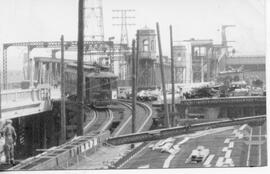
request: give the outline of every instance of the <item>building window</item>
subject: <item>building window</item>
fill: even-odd
[[[149,51],[149,41],[147,40],[143,40],[143,51],[145,52]]]

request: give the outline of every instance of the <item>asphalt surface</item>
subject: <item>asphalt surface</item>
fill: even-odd
[[[266,147],[267,149],[266,138],[266,122],[261,126],[254,126],[250,127],[246,126],[242,131],[239,130],[240,126],[236,127],[229,127],[221,129],[222,128],[198,132],[197,134],[193,134],[177,137],[174,145],[179,144],[183,139],[188,138],[188,140],[184,143],[179,146],[179,151],[176,152],[175,155],[164,152],[163,153],[156,151],[154,151],[147,146],[141,152],[137,154],[122,167],[127,169],[148,168],[185,168],[208,167],[235,167],[258,166],[267,166],[267,154]],[[201,163],[193,164],[195,163],[186,163],[186,161],[190,155],[193,149],[195,149],[199,146],[203,146],[210,150],[209,156]],[[225,161],[228,159],[232,161],[231,165],[225,164]],[[152,144],[158,143],[157,141],[149,143]],[[239,138],[240,134],[242,134],[243,138]]]

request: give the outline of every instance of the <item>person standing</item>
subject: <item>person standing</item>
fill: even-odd
[[[14,147],[17,136],[14,128],[12,125],[12,120],[7,120],[6,123],[5,127],[3,129],[3,133],[5,137],[5,143],[4,148],[6,159],[7,164],[14,164]]]

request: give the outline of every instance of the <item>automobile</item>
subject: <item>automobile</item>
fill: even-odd
[[[174,143],[173,142],[169,142],[165,144],[160,148],[160,152],[166,152],[171,153],[171,149],[173,148]]]
[[[187,163],[200,163],[206,160],[207,156],[208,157],[210,152],[208,148],[207,150],[204,146],[198,146],[196,149],[192,150],[192,152],[186,162]]]
[[[162,152],[166,151],[166,150],[171,148],[173,145],[175,141],[175,139],[171,137],[168,138],[164,140],[161,140],[155,144],[149,146],[149,148],[151,148],[153,150],[160,150],[160,152]]]
[[[251,96],[263,96],[264,91],[263,90],[262,88],[258,87],[253,87],[255,88],[251,89]]]

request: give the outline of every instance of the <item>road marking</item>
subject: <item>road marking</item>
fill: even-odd
[[[206,160],[203,165],[206,167],[211,167],[211,164],[210,164],[213,159],[215,155],[213,154],[211,154],[211,156],[210,154]]]
[[[233,132],[234,135],[235,133],[235,136],[238,132],[238,130],[236,128]]]
[[[259,146],[258,150],[259,148],[259,153],[258,158],[259,158],[258,162],[258,166],[261,166],[261,143],[262,145],[261,141],[262,127],[261,125],[259,128],[260,137],[259,135],[259,140],[260,144],[259,142]]]
[[[163,168],[169,168],[171,160],[175,157],[175,154],[173,154],[169,155],[169,156],[165,161],[163,165]]]
[[[140,153],[146,148],[148,147],[150,143],[147,143],[143,148],[136,153],[130,158],[120,165],[118,168],[122,168],[124,166],[131,160]]]
[[[249,134],[249,139],[248,150],[247,157],[246,166],[249,166],[250,157],[251,143],[252,136],[253,132],[253,128],[251,128],[250,135]]]
[[[229,148],[233,148],[234,146],[234,142],[230,142],[229,144]]]
[[[139,169],[150,168],[150,165],[148,165],[150,164],[138,167]]]
[[[240,130],[242,131],[243,130],[246,128],[247,124],[242,125],[239,129]]]
[[[234,166],[233,160],[231,158],[227,158],[224,163],[225,164],[230,166]]]
[[[171,160],[175,157],[176,153],[178,153],[180,151],[180,147],[179,146],[183,144],[189,140],[190,138],[189,137],[185,137],[182,141],[178,142],[174,147],[176,147],[174,153],[170,154],[169,156],[165,161],[163,165],[163,168],[169,168]]]
[[[228,150],[225,155],[226,160],[228,158],[230,158],[232,151],[233,150]]]
[[[226,142],[226,144],[230,142],[230,139],[228,138],[226,138],[224,142],[225,144]]]
[[[228,147],[224,147],[222,150],[222,152],[227,152],[228,151]]]
[[[216,163],[216,167],[222,167],[223,165],[224,157],[219,157]]]

